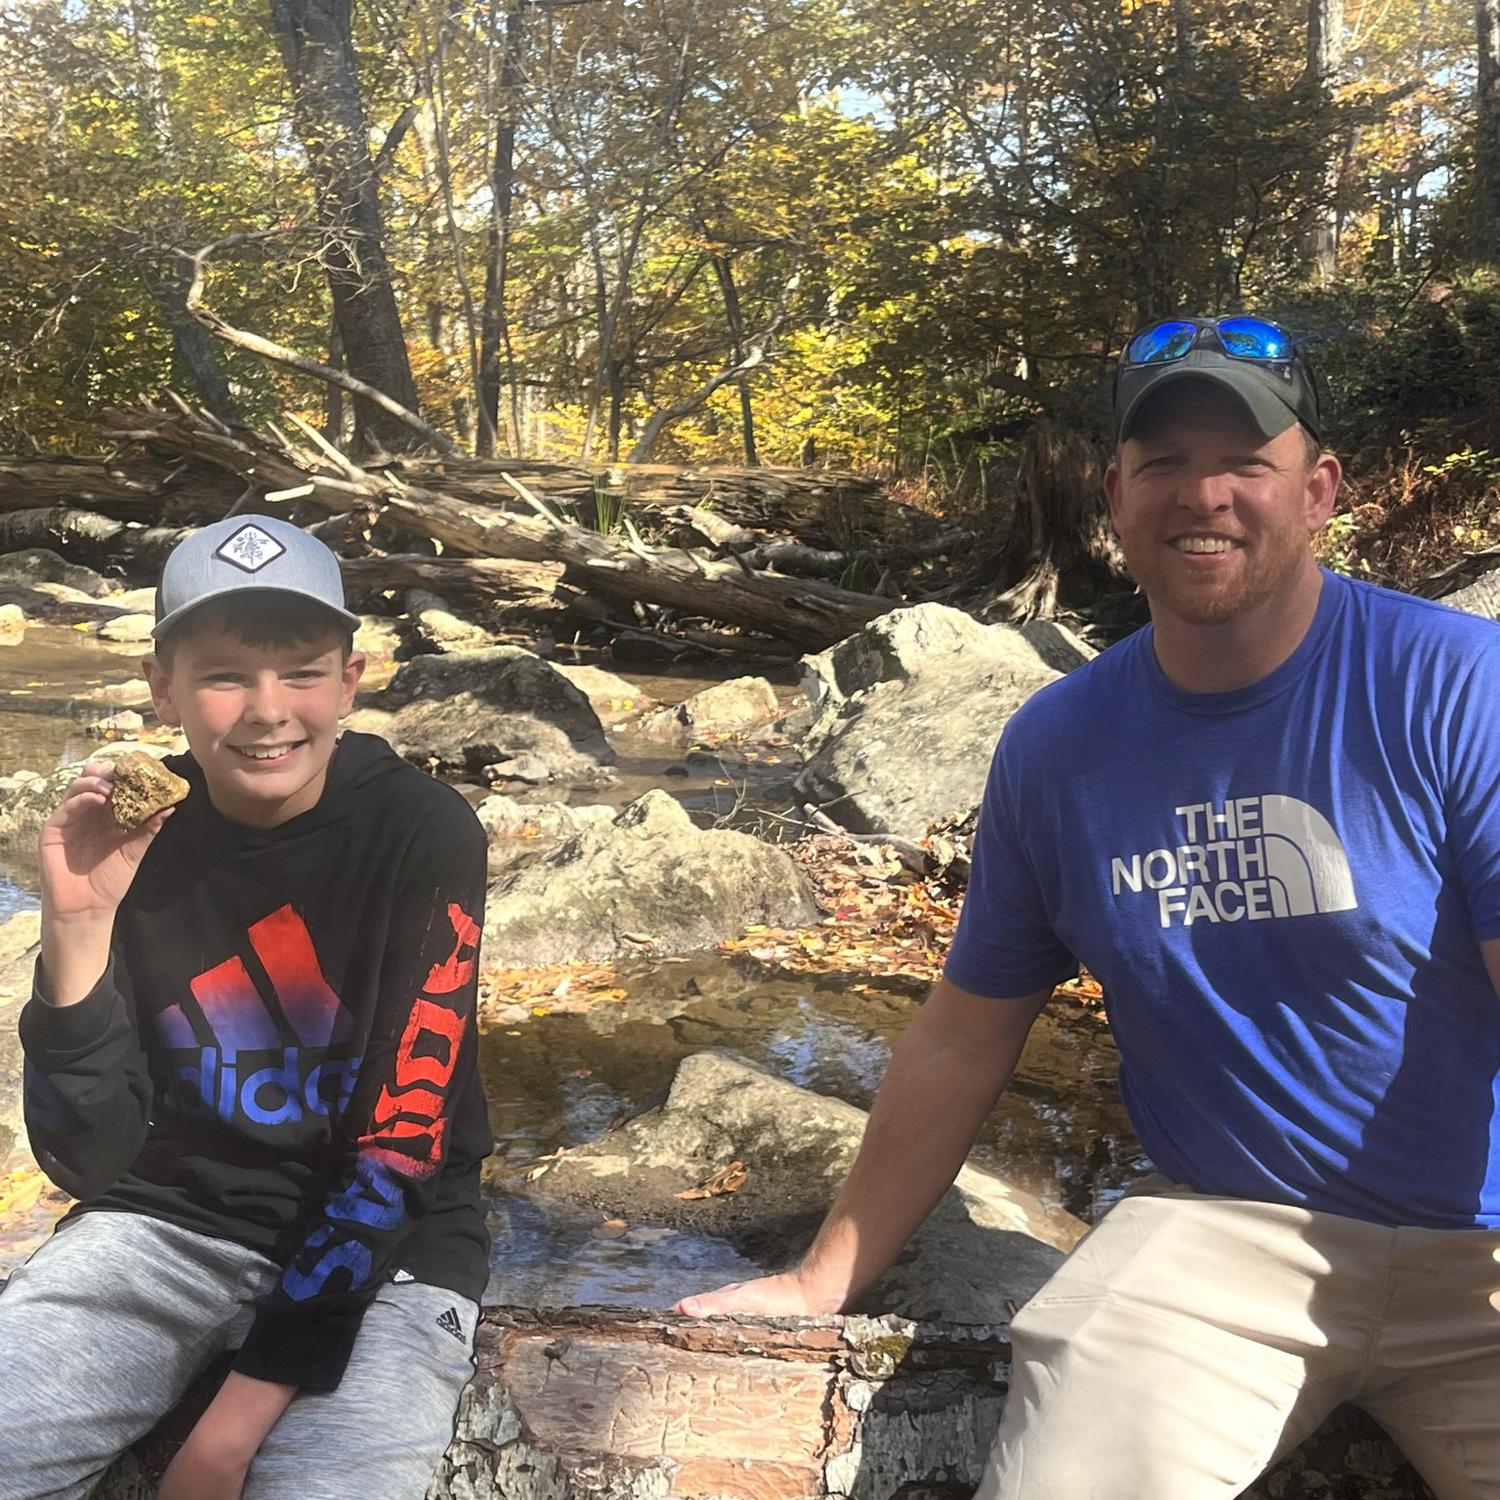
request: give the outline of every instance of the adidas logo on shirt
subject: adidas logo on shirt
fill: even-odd
[[[436,1321],[439,1328],[448,1333],[460,1342],[464,1342],[465,1338],[460,1320],[455,1308],[451,1307],[438,1316]]]

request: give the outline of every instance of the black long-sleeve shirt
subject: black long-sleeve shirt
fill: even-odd
[[[25,1110],[32,1145],[47,1174],[82,1201],[72,1212],[138,1212],[264,1253],[286,1269],[278,1287],[261,1305],[235,1366],[252,1377],[323,1391],[339,1385],[364,1310],[384,1280],[400,1275],[479,1299],[488,1275],[488,1239],[478,1192],[479,1166],[493,1144],[476,1060],[475,1001],[486,870],[486,838],[463,798],[399,759],[381,739],[346,731],[337,747],[316,807],[273,830],[248,829],[219,816],[190,755],[167,761],[193,788],[149,849],[116,919],[110,966],[89,996],[62,1009],[33,996],[19,1023],[27,1062]]]

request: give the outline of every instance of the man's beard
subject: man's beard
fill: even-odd
[[[1210,578],[1196,580],[1173,575],[1171,559],[1157,559],[1153,548],[1149,565],[1139,566],[1126,547],[1127,562],[1154,611],[1162,608],[1186,623],[1197,625],[1221,625],[1270,599],[1288,585],[1299,569],[1307,539],[1298,532],[1273,537],[1263,535],[1254,551],[1247,550],[1234,578],[1216,581]]]

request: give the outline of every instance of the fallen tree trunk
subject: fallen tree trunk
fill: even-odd
[[[51,550],[97,570],[130,569],[158,572],[169,551],[194,528],[144,527],[75,508],[56,506],[0,513],[0,554],[37,547]]]
[[[130,423],[111,435],[146,442],[215,464],[248,479],[273,487],[266,498],[303,499],[331,510],[348,510],[374,502],[390,520],[464,554],[566,564],[580,575],[590,593],[666,606],[740,626],[815,649],[835,643],[896,606],[895,601],[854,593],[820,581],[788,578],[678,550],[646,547],[631,530],[624,541],[565,523],[535,498],[530,503],[538,516],[513,514],[466,499],[409,484],[393,471],[363,471],[302,424],[308,437],[322,446],[321,456],[271,444],[246,433],[229,433],[191,414],[147,412],[119,416]],[[525,483],[511,487],[525,500]]]
[[[0,463],[0,513],[60,505],[92,511],[118,520],[155,521],[166,515],[223,514],[235,497],[235,487],[221,475],[188,464],[165,469],[160,462],[138,456],[108,462],[58,456]]]
[[[501,558],[435,558],[405,553],[340,559],[345,584],[349,591],[421,588],[438,594],[494,600],[550,599],[554,587],[566,569],[557,563],[531,563]]]
[[[897,1318],[723,1319],[701,1322],[650,1313],[581,1308],[548,1312],[498,1307],[485,1312],[476,1341],[477,1372],[460,1405],[456,1434],[429,1492],[430,1500],[797,1500],[823,1496],[854,1500],[972,1496],[996,1432],[1010,1375],[1007,1331],[980,1325],[915,1324]],[[1344,1411],[1245,1495],[1247,1500],[1430,1500],[1430,1494],[1368,1419]],[[97,1500],[144,1500],[207,1398],[201,1388],[155,1433],[116,1465],[94,1493]],[[1100,1480],[1107,1488],[1109,1455],[1103,1454]]]

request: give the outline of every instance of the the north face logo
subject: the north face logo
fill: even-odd
[[[249,573],[254,573],[285,553],[285,547],[258,525],[249,522],[238,530],[217,549],[215,555]]]
[[[1321,812],[1290,796],[1272,794],[1175,807],[1183,838],[1180,843],[1110,860],[1111,887],[1116,899],[1153,893],[1160,926],[1249,921],[1346,911],[1357,907],[1351,870],[1341,841]]]

